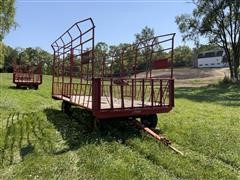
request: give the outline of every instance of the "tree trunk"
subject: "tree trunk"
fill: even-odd
[[[234,79],[234,72],[231,59],[231,55],[229,49],[228,48],[224,48],[225,53],[226,51],[227,60],[229,65],[230,73],[230,77],[233,81]]]
[[[238,73],[239,63],[239,54],[238,56],[239,53],[234,50],[233,49],[233,53],[234,61],[233,59],[234,66],[233,71],[234,69],[234,78],[237,82],[239,79],[239,73],[238,75],[239,71]]]
[[[239,80],[238,75],[238,68],[234,67],[234,80],[237,81]]]

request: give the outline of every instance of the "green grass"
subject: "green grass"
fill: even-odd
[[[92,118],[88,112],[74,107],[71,118],[60,111],[60,101],[51,100],[51,76],[44,76],[44,83],[36,90],[14,89],[11,74],[0,74],[0,179],[86,179],[240,179],[240,161],[240,87],[232,85],[214,85],[198,88],[176,88],[176,106],[172,112],[165,114],[159,114],[159,122],[158,127],[162,133],[172,141],[175,147],[184,152],[184,157],[176,154],[166,147],[143,133],[138,132],[125,124],[112,125],[112,130],[104,135],[97,131],[92,131],[90,122]]]

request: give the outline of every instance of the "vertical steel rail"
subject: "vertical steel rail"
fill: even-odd
[[[36,79],[34,76],[35,72],[33,71],[36,69],[33,69],[32,75],[33,79],[33,83],[35,83],[35,79]],[[36,71],[37,76],[40,75],[39,72],[39,66],[38,64]]]
[[[80,88],[79,93],[80,91],[79,95],[80,93],[78,104],[80,104],[80,99],[82,92],[82,88],[83,84],[82,86],[83,73],[82,70],[83,72],[83,66],[82,68],[83,64],[84,63],[80,62]],[[81,52],[80,52],[81,54],[80,58],[81,56],[81,62],[82,60],[83,47],[82,40],[82,33],[78,25],[77,26],[80,32],[80,46]]]
[[[99,111],[101,108],[101,91],[100,93],[101,89],[100,87],[101,83],[101,79],[99,78],[93,78],[93,82],[92,97],[92,110],[95,111]]]
[[[111,77],[110,82],[110,106],[112,110],[114,108],[113,101],[113,91],[112,93],[113,89],[113,80]]]
[[[172,46],[171,59],[171,80],[173,77],[173,62],[174,48],[174,42],[175,32],[172,37]]]
[[[79,73],[80,79],[80,88],[78,84],[77,85],[77,89],[76,98],[78,94],[79,95],[78,102],[75,103],[80,104],[80,100],[82,87],[82,64],[80,61],[80,75]],[[80,35],[79,39],[80,43],[79,41],[80,45],[80,58],[83,52],[82,48],[83,50],[82,41],[82,32],[78,24],[76,22],[76,27],[78,28]],[[78,91],[78,87],[79,89],[79,94]],[[76,99],[75,97],[75,101],[77,101]]]
[[[153,49],[153,44],[155,41],[156,37],[155,36],[152,42],[151,47],[150,61],[150,78],[152,78],[152,58],[154,50]]]
[[[95,25],[92,30],[92,55],[91,59],[92,63],[92,73],[91,82],[89,90],[88,103],[89,104],[90,99],[90,95],[91,87],[93,86],[93,82],[95,71],[95,64],[94,66],[95,58],[95,44],[94,40],[95,32]],[[100,89],[100,93],[99,91],[100,97],[98,98],[99,100],[99,111],[101,107],[101,88]],[[93,93],[94,93],[92,89],[92,101],[93,99]],[[101,87],[101,79],[100,78],[100,83],[99,83]],[[94,22],[90,19],[92,23]],[[93,102],[91,103],[93,104]],[[93,105],[92,106],[93,109]]]
[[[120,87],[121,101],[121,107],[124,108],[124,89],[123,85],[124,87],[123,83],[120,83]],[[124,67],[123,56],[124,50],[122,50],[121,55],[121,65],[120,69],[121,67],[120,74],[121,78],[123,78],[123,73]]]
[[[92,30],[92,79],[94,77],[95,71],[95,64],[94,66],[95,58],[95,51],[94,53],[95,49],[95,44],[94,40],[95,32],[95,25]]]
[[[151,105],[153,108],[153,101],[154,97],[153,99],[154,93],[154,81],[155,80],[151,79]]]
[[[170,80],[169,81],[169,105],[172,107],[174,107],[174,80],[172,79]]]
[[[56,44],[58,48],[57,53],[57,59],[56,58],[56,51],[53,47],[55,53],[55,57],[54,62],[55,60],[52,73],[56,73],[55,72],[56,60],[57,60],[57,71],[58,75],[57,73],[57,78],[58,88],[59,89],[60,84],[58,83],[60,83],[59,80],[59,76],[60,72],[59,74],[60,66],[60,57],[59,50],[59,46],[57,42],[54,43]],[[54,82],[53,82],[55,85],[55,74],[54,75],[54,79],[53,80]],[[59,90],[58,90],[58,94],[59,94]]]
[[[136,73],[137,75],[136,68],[137,64],[136,66],[137,63],[137,59],[138,51],[137,47],[133,47],[137,49],[135,50],[134,63],[134,79],[136,79]]]
[[[54,51],[53,61],[52,72],[52,97],[54,93],[54,88],[55,74],[55,68],[56,56],[56,52],[54,46],[53,48],[53,44],[52,47]]]
[[[70,85],[69,92],[69,98],[71,102],[71,96],[72,98],[71,94],[72,96],[71,92],[72,94],[72,69],[74,58],[74,52],[72,44],[73,44],[73,39],[70,33],[68,31],[67,35],[68,34],[71,40],[71,44],[70,55],[69,59],[70,57],[70,74],[69,72],[70,79],[70,83],[69,87]]]
[[[134,94],[135,86],[134,79],[132,79],[132,84],[131,82],[132,87],[131,96],[131,106],[133,109],[134,105]]]
[[[42,76],[43,72],[42,74],[42,67],[43,69],[42,64],[41,62],[40,67],[40,83],[42,83],[42,79],[43,75]]]
[[[71,102],[72,88],[72,70],[74,69],[72,69],[74,58],[74,53],[72,48],[71,47],[70,56],[70,91],[69,89],[70,93],[69,91],[70,96],[70,100]]]
[[[162,102],[163,97],[163,93],[162,80],[160,80],[160,106],[163,106],[163,100]]]
[[[65,44],[62,38],[63,37],[60,38],[63,44],[63,48],[62,59],[63,57],[62,62],[62,74],[61,72],[62,78],[62,94],[61,94],[63,98],[63,96],[65,91],[64,80],[64,75],[65,69],[64,71],[65,65],[64,61],[65,62],[64,58],[65,56]]]
[[[144,89],[145,83],[144,79],[142,79],[142,107],[144,107],[145,91],[145,87]]]

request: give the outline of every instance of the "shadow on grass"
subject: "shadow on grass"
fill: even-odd
[[[176,88],[175,95],[176,98],[183,98],[198,102],[204,102],[215,103],[220,104],[226,106],[240,106],[240,85],[230,85],[219,84],[215,85],[211,85],[204,87],[184,87]]]
[[[9,86],[8,89],[21,90],[27,90],[28,88],[29,87],[23,86],[18,87],[16,86]]]
[[[56,154],[60,154],[70,150],[74,150],[79,148],[81,146],[92,143],[96,144],[102,141],[106,141],[110,142],[113,141],[117,141],[121,143],[124,143],[126,139],[133,138],[141,135],[139,130],[132,126],[132,121],[124,119],[112,120],[106,120],[100,123],[104,126],[97,128],[99,129],[94,128],[94,118],[88,110],[77,108],[71,108],[71,115],[69,116],[63,113],[59,110],[53,109],[45,109],[44,111],[47,117],[47,120],[52,123],[55,127],[61,134],[62,138],[67,142],[69,148],[55,153]]]
[[[34,152],[36,144],[41,147],[41,150],[47,153],[53,153],[52,143],[53,144],[52,140],[48,136],[47,132],[45,132],[45,127],[44,123],[35,112],[31,113],[12,113],[4,120],[3,129],[3,139],[2,144],[0,148],[0,156],[1,160],[0,165],[11,165],[23,160],[28,155]]]
[[[12,113],[4,119],[2,135],[0,145],[0,166],[11,165],[22,161],[29,155],[35,153],[40,154],[44,153],[58,155],[69,151],[78,149],[81,146],[88,144],[97,144],[103,141],[111,142],[116,141],[123,143],[127,139],[142,135],[137,129],[132,126],[130,121],[122,120],[106,122],[104,131],[93,129],[94,124],[93,121],[93,117],[90,112],[83,109],[76,108],[72,108],[71,112],[71,116],[69,116],[59,110],[49,108],[44,110],[44,114],[46,114],[47,120],[43,118],[41,113],[31,112],[33,113]],[[55,128],[60,134],[64,142],[61,146],[57,145],[59,140],[54,130]],[[54,129],[50,125],[51,124],[53,125]]]

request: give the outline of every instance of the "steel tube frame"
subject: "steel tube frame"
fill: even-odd
[[[69,99],[70,103],[84,107],[93,111],[93,114],[100,118],[123,116],[137,116],[159,112],[169,112],[174,105],[174,93],[173,64],[174,42],[175,33],[167,34],[139,41],[138,43],[130,45],[113,54],[108,58],[104,55],[102,63],[98,63],[100,67],[96,70],[97,65],[95,57],[95,26],[91,17],[74,24],[51,44],[54,52],[52,86],[52,96],[56,99],[63,99],[63,95],[69,95]],[[158,78],[152,77],[153,54],[163,51],[169,51],[170,70],[170,74],[169,78]],[[143,58],[143,54],[139,53],[145,50],[148,49],[147,53],[148,59],[145,63],[147,67],[145,71],[146,75],[145,78],[137,77],[139,59]],[[128,53],[129,49],[133,53],[130,58],[134,61],[128,65],[131,69],[130,73],[131,77],[127,79],[126,67],[126,63],[129,58]],[[75,67],[75,60],[79,60],[80,64],[77,64],[80,81],[78,85],[73,80],[76,76],[73,71],[73,67]],[[102,109],[101,102],[101,96],[111,96],[106,100],[109,104],[109,108]],[[120,96],[120,108],[115,107],[114,103],[114,99],[117,94]],[[86,30],[82,32],[81,23],[90,21],[90,27]],[[169,46],[159,50],[154,47],[168,42],[172,42]],[[83,63],[84,57],[82,56],[86,50],[90,52],[89,55],[90,60]],[[113,69],[114,64],[119,67],[119,74],[117,77]],[[70,33],[73,28],[77,28],[78,32],[77,37]],[[141,107],[135,105],[136,98],[140,98],[141,102]],[[61,88],[61,96],[57,96],[54,94],[56,86],[58,94]],[[130,97],[130,107],[125,103],[125,99]],[[86,49],[85,45],[89,43],[90,50]],[[84,35],[89,35],[92,37],[83,39]],[[70,78],[68,83],[64,80],[67,76]],[[150,105],[145,104],[149,99]],[[75,54],[75,50],[79,51],[79,54]],[[84,97],[82,98],[77,98],[77,95]],[[89,107],[91,101],[93,106]],[[97,72],[100,68],[101,72]],[[57,71],[57,79],[55,77]],[[147,88],[151,88],[148,92]],[[165,101],[169,99],[169,103]],[[70,57],[68,55],[70,51]],[[103,113],[109,113],[107,115]]]

